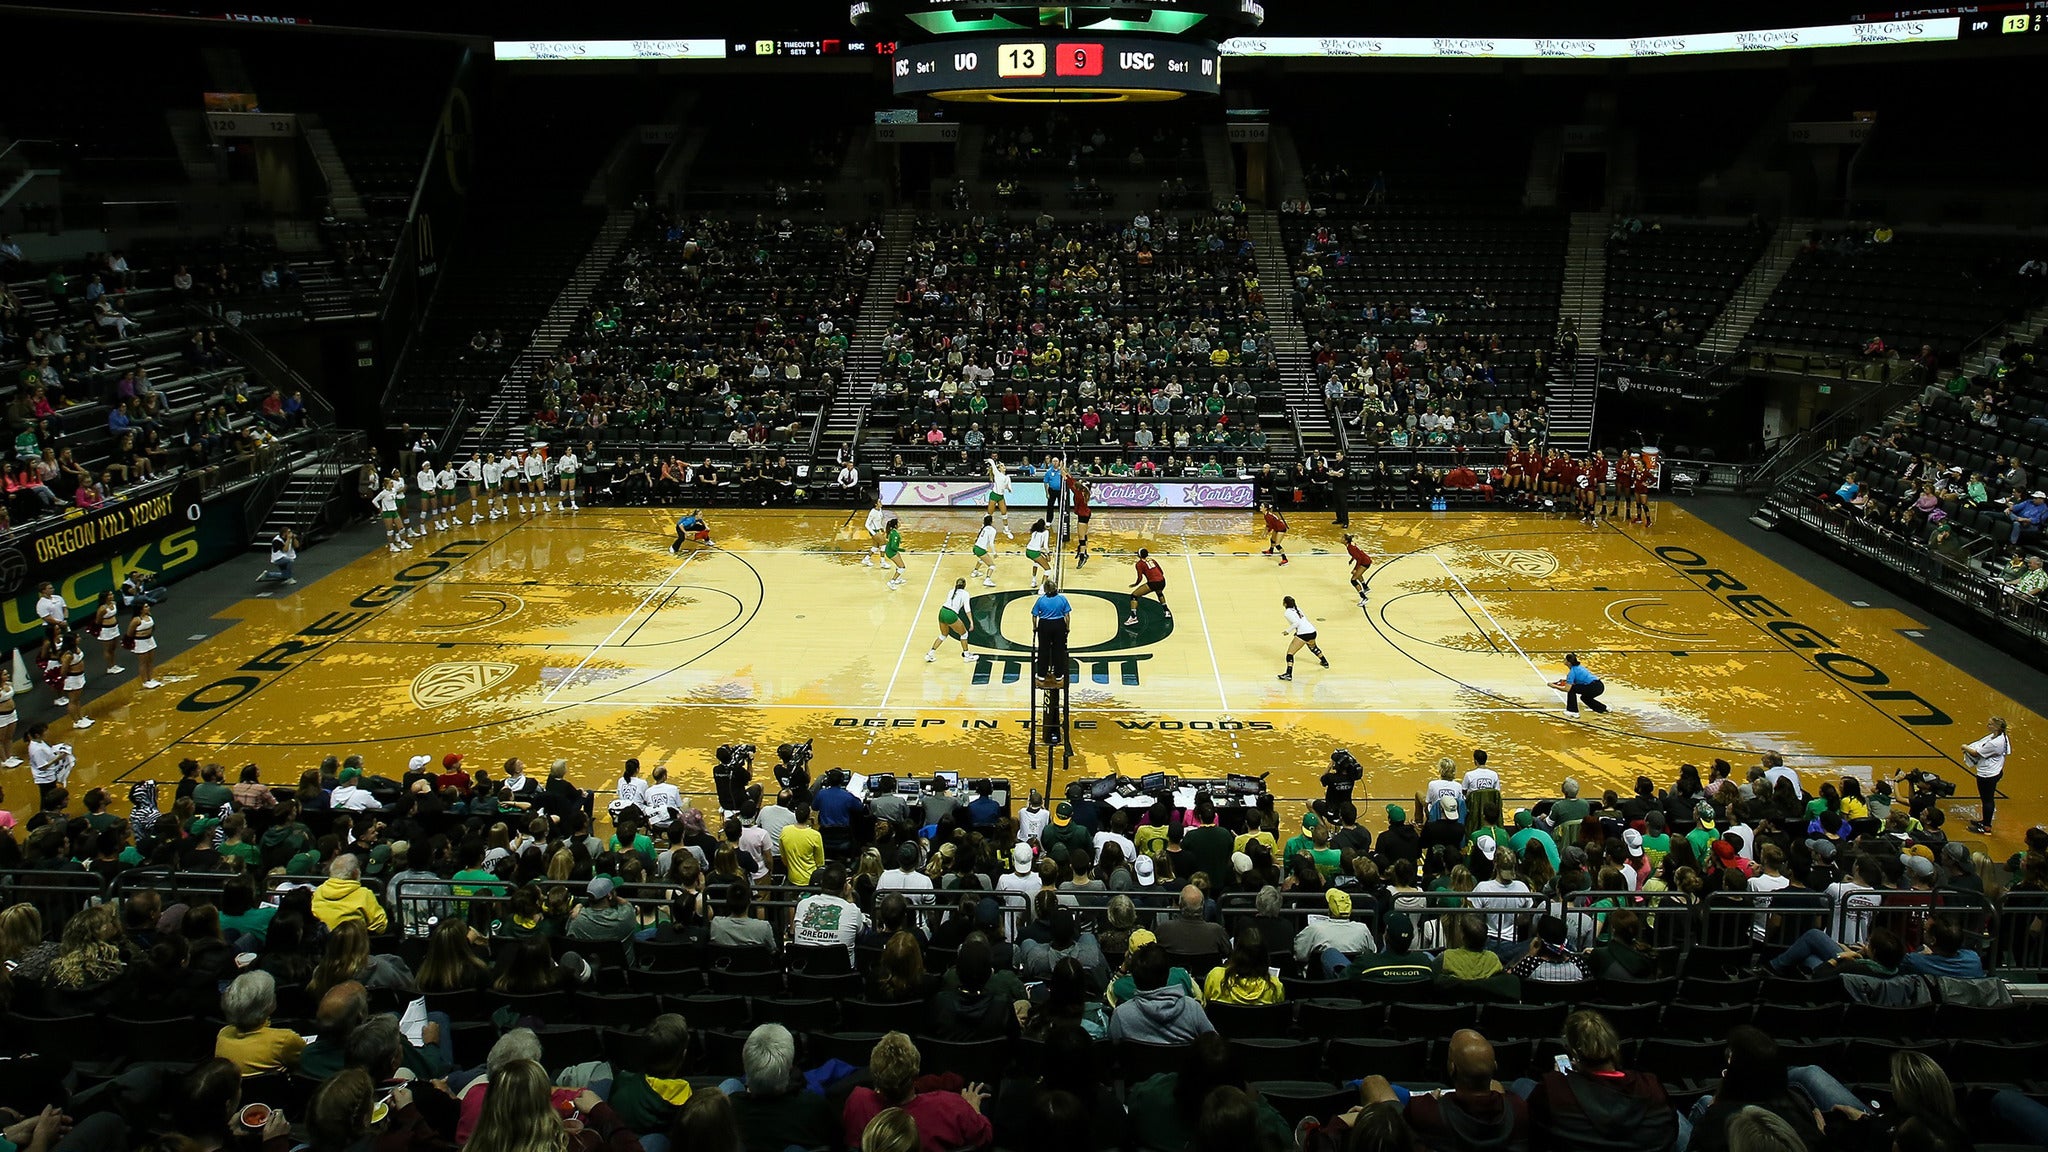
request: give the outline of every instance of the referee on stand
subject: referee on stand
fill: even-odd
[[[1038,663],[1035,673],[1040,688],[1056,688],[1067,679],[1069,629],[1072,606],[1068,598],[1061,593],[1053,580],[1045,579],[1041,593],[1031,609],[1037,640]]]
[[[1610,708],[1598,699],[1604,692],[1604,682],[1581,663],[1575,653],[1567,653],[1564,657],[1567,669],[1564,679],[1552,683],[1551,687],[1566,692],[1565,712],[1570,719],[1579,718],[1579,705],[1581,701],[1595,713],[1606,713]]]

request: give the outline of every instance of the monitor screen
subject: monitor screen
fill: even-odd
[[[944,780],[949,790],[958,790],[960,783],[960,774],[956,771],[938,771],[933,774],[935,780]]]

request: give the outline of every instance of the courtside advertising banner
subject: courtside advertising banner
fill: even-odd
[[[1255,500],[1251,481],[1211,480],[1167,481],[1095,478],[1089,480],[1091,508],[1182,510],[1251,508]],[[988,480],[938,479],[885,479],[879,482],[883,504],[894,507],[949,508],[978,508],[986,506],[990,488]],[[1046,487],[1041,480],[1016,480],[1007,502],[1014,508],[1041,508],[1047,505]]]

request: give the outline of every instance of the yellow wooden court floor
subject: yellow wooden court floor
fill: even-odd
[[[2000,712],[2024,749],[2042,718],[1931,655],[1903,633],[1925,623],[1893,611],[1855,607],[1793,575],[1681,509],[1662,505],[1654,529],[1495,513],[1357,515],[1351,528],[1374,557],[1368,608],[1357,607],[1337,528],[1299,518],[1284,568],[1267,556],[1250,514],[1098,512],[1087,567],[1065,572],[1074,603],[1073,774],[1268,772],[1280,797],[1308,798],[1332,748],[1349,747],[1368,770],[1360,792],[1381,799],[1413,794],[1438,756],[1488,748],[1511,796],[1545,795],[1563,775],[1622,788],[1640,772],[1668,782],[1679,762],[1752,764],[1759,749],[1777,748],[1802,771],[1878,775],[1919,766],[1938,770],[1972,794],[1958,748]],[[463,752],[474,769],[520,755],[535,771],[564,756],[583,785],[607,788],[625,757],[667,766],[684,790],[709,790],[710,748],[732,741],[816,740],[816,768],[1028,776],[1026,513],[1002,546],[997,589],[974,582],[973,660],[950,642],[927,664],[940,603],[969,568],[978,512],[905,511],[908,581],[897,590],[860,562],[866,543],[859,517],[822,511],[711,511],[716,546],[672,555],[673,514],[651,509],[587,509],[434,533],[400,556],[379,548],[320,580],[234,605],[211,638],[162,665],[166,688],[141,693],[131,675],[89,692],[95,728],[65,735],[80,752],[73,788],[144,776],[173,779],[178,759],[260,764],[269,782],[288,782],[327,753],[364,753],[373,771],[397,776],[411,756]],[[1572,649],[1606,682],[1610,714],[1569,720],[1551,688]],[[1123,628],[1134,553],[1144,546],[1165,566],[1171,622],[1148,607],[1138,629]],[[1317,621],[1329,669],[1302,653],[1293,683],[1281,683],[1285,595]],[[2042,804],[2008,776],[2010,834],[2042,815]],[[15,808],[34,803],[26,787],[9,790]]]

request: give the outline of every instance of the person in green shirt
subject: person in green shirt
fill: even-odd
[[[1562,799],[1553,802],[1550,807],[1549,814],[1553,828],[1574,821],[1582,821],[1591,811],[1590,802],[1580,798],[1580,783],[1576,778],[1568,777],[1561,782]]]
[[[689,1044],[689,1029],[683,1016],[667,1012],[651,1021],[638,1049],[639,1055],[630,1066],[619,1066],[605,1097],[625,1127],[640,1133],[668,1133],[678,1112],[691,1098],[692,1088],[683,1070]]]
[[[1180,1148],[1193,1144],[1195,1123],[1210,1092],[1219,1087],[1245,1088],[1246,1080],[1238,1069],[1227,1040],[1214,1030],[1197,1038],[1188,1048],[1180,1071],[1157,1074],[1130,1087],[1126,1099],[1126,1117],[1132,1145],[1150,1148]],[[1257,1126],[1265,1144],[1274,1147],[1292,1147],[1292,1126],[1262,1095],[1250,1093],[1257,1109]]]
[[[225,783],[225,768],[218,764],[207,764],[201,770],[201,781],[192,791],[192,798],[199,812],[208,815],[216,815],[222,807],[232,804],[233,798],[231,787]]]
[[[1438,959],[1443,975],[1458,980],[1475,981],[1489,979],[1503,973],[1503,966],[1498,955],[1487,949],[1487,931],[1485,918],[1476,914],[1457,916],[1448,927],[1458,940],[1458,946],[1445,948]]]
[[[252,937],[259,948],[267,942],[267,929],[278,910],[277,906],[259,902],[254,881],[248,876],[232,878],[224,885],[220,907],[220,921],[223,937],[232,945],[242,936]]]
[[[1527,809],[1518,809],[1514,816],[1516,830],[1507,840],[1519,859],[1525,856],[1528,846],[1533,843],[1544,852],[1554,872],[1560,862],[1559,850],[1554,839],[1549,833],[1535,827],[1532,813]]]
[[[83,800],[86,811],[86,821],[92,831],[101,832],[123,823],[122,818],[105,810],[110,799],[103,788],[94,788],[87,792]]]
[[[454,895],[471,896],[510,889],[484,863],[486,851],[484,843],[480,840],[471,839],[464,842],[458,851],[459,870],[452,877]]]
[[[1716,817],[1713,805],[1707,801],[1701,801],[1696,807],[1695,815],[1696,821],[1695,827],[1685,835],[1693,850],[1695,858],[1703,862],[1709,859],[1709,847],[1719,834],[1715,824]]]
[[[260,849],[250,841],[246,818],[241,812],[235,812],[223,819],[220,826],[225,839],[217,851],[224,860],[240,861],[243,867],[252,873],[261,871]]]

